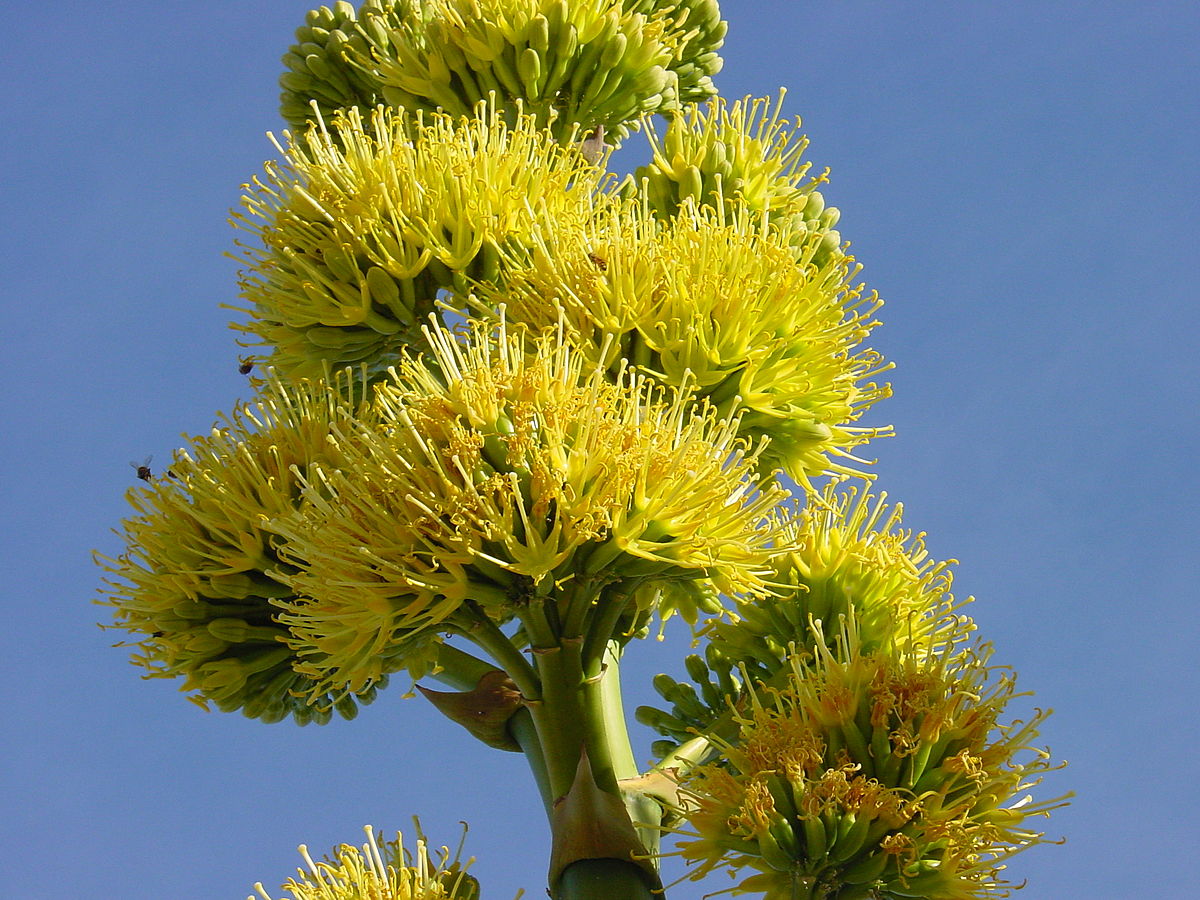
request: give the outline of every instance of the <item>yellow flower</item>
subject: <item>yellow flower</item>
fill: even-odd
[[[750,597],[736,605],[734,623],[715,621],[710,629],[712,652],[734,664],[752,657],[751,672],[761,682],[769,679],[794,651],[813,656],[817,644],[810,623],[815,621],[833,629],[843,619],[853,619],[860,645],[866,651],[911,653],[930,650],[970,624],[954,614],[971,599],[958,603],[951,593],[953,561],[930,560],[923,535],[901,528],[902,505],[887,506],[885,496],[831,484],[797,515],[780,512],[772,599],[760,602]],[[767,659],[779,660],[772,668]]]
[[[700,101],[716,93],[710,77],[721,68],[720,48],[726,29],[715,0],[606,0],[585,4],[553,0],[367,0],[359,11],[345,0],[309,13],[283,63],[281,111],[292,126],[302,131],[312,119],[355,106],[365,111],[381,103],[427,113],[440,110],[453,115],[470,113],[481,100],[512,112],[518,103],[564,142],[602,125],[610,141],[622,138],[641,116],[675,110],[680,102]]]
[[[315,862],[304,845],[298,848],[307,867],[280,888],[289,892],[293,900],[477,900],[480,894],[478,882],[465,872],[470,863],[460,864],[457,855],[451,862],[448,849],[444,847],[437,863],[431,860],[425,841],[418,839],[416,854],[410,854],[403,846],[403,837],[399,833],[394,841],[386,842],[375,836],[371,827],[366,826],[367,842],[360,847],[344,844],[336,848],[333,860]],[[246,900],[272,900],[260,882],[254,886],[258,897],[252,896]]]
[[[780,467],[803,485],[822,473],[857,473],[850,450],[888,431],[854,424],[871,405],[891,391],[870,379],[888,368],[873,350],[855,350],[877,324],[872,316],[880,301],[849,282],[856,272],[847,256],[819,268],[810,262],[820,240],[812,238],[798,261],[792,246],[794,234],[786,223],[776,227],[763,215],[688,205],[670,222],[635,204],[615,207],[581,228],[545,224],[532,253],[507,253],[503,282],[477,286],[473,302],[480,313],[503,305],[510,320],[539,329],[554,326],[561,314],[590,358],[616,372],[625,360],[663,384],[677,388],[691,386],[723,414],[741,413],[741,433],[750,439],[771,438],[763,462]]]
[[[428,0],[398,28],[364,28],[372,46],[372,58],[359,58],[356,65],[377,75],[384,102],[411,110],[441,109],[450,114],[468,113],[481,99],[512,109],[515,100],[564,141],[601,126],[611,139],[620,139],[644,116],[676,109],[680,99],[702,99],[716,92],[709,77],[721,64],[715,52],[725,32],[713,2],[627,2],[623,0],[601,0],[584,4],[550,0]]]
[[[744,697],[743,679],[753,688],[776,684],[789,673],[791,656],[814,657],[819,643],[812,623],[834,629],[831,639],[837,648],[837,623],[853,620],[860,647],[866,652],[903,653],[926,652],[944,643],[960,640],[973,626],[956,612],[968,601],[957,602],[951,592],[951,561],[930,560],[922,535],[901,528],[902,506],[887,507],[885,497],[832,483],[796,514],[781,509],[776,519],[774,568],[770,596],[738,598],[728,619],[714,617],[703,627],[708,640],[703,658],[695,654],[687,659],[687,667],[700,692],[665,675],[658,675],[654,686],[670,705],[670,712],[644,707],[638,717],[672,740],[656,743],[656,753],[665,754],[697,733],[716,728],[719,735],[729,737],[729,704]]]
[[[247,186],[242,211],[234,215],[234,224],[254,234],[262,246],[246,247],[242,291],[251,321],[233,326],[275,349],[268,360],[287,377],[320,376],[324,365],[364,364],[378,372],[395,362],[404,347],[422,344],[420,329],[444,292],[464,289],[470,278],[496,279],[501,248],[526,245],[538,221],[553,220],[568,228],[580,228],[604,202],[607,177],[573,149],[560,147],[527,116],[518,116],[512,126],[494,109],[480,105],[472,117],[418,116],[378,109],[365,122],[356,109],[301,136],[289,137],[283,163],[268,163],[264,177]]]
[[[683,812],[690,827],[678,853],[697,865],[696,879],[720,865],[757,871],[740,882],[734,893],[759,892],[770,898],[852,898],[917,896],[935,900],[964,900],[1007,895],[1003,863],[1016,852],[1044,841],[1027,821],[1065,803],[1065,797],[1035,804],[1026,793],[1051,768],[1046,752],[1030,746],[1045,712],[1026,722],[1001,723],[1004,707],[1016,694],[1012,677],[987,665],[990,649],[981,645],[966,653],[952,641],[925,653],[865,652],[853,627],[844,627],[838,652],[818,640],[816,658],[794,657],[786,685],[756,694],[753,708],[737,718],[738,734],[724,746],[726,762],[697,768],[683,781],[693,800]]]
[[[824,198],[816,188],[828,179],[828,171],[809,178],[810,163],[801,161],[809,140],[797,135],[800,119],[791,124],[779,117],[785,93],[782,89],[773,109],[768,98],[740,100],[730,104],[722,98],[714,98],[704,107],[691,105],[685,114],[671,118],[661,139],[651,124],[647,129],[654,158],[636,171],[625,192],[642,196],[660,217],[672,217],[688,199],[701,205],[745,208],[753,212],[767,212],[773,222],[788,221],[797,252],[810,242],[816,246],[811,258],[819,269],[844,254],[840,234],[834,228],[841,214],[835,207],[825,207]]]
[[[292,667],[296,661],[286,628],[277,622],[278,603],[294,600],[293,590],[280,581],[280,538],[270,523],[300,502],[299,476],[318,462],[334,467],[341,464],[340,450],[328,440],[336,421],[352,415],[370,415],[352,378],[343,375],[331,383],[305,382],[290,388],[271,378],[258,402],[240,408],[206,436],[193,437],[186,449],[179,451],[166,474],[128,493],[136,515],[122,523],[126,550],[117,559],[99,558],[113,579],[107,582],[102,603],[113,607],[116,626],[138,638],[133,662],[148,669],[150,677],[183,677],[182,689],[204,708],[210,702],[223,711],[242,710],[246,715],[274,722],[291,715],[300,723],[328,721],[334,708],[348,719],[356,713],[356,701],[369,702],[385,678],[356,697],[328,695]]]
[[[284,578],[301,597],[282,617],[298,640],[311,644],[311,674],[323,674],[330,684],[361,688],[375,676],[375,655],[387,653],[396,633],[415,629],[472,630],[480,615],[502,624],[536,600],[554,602],[568,638],[606,586],[632,589],[650,580],[713,578],[727,593],[761,590],[768,536],[764,525],[770,509],[786,493],[772,483],[760,489],[755,482],[756,455],[736,437],[736,421],[724,420],[677,395],[660,393],[634,375],[613,381],[594,368],[558,333],[531,341],[501,325],[495,336],[486,324],[475,324],[465,345],[443,330],[431,331],[431,360],[406,359],[390,381],[378,385],[375,400],[378,422],[337,435],[347,463],[337,470],[314,466],[306,483],[307,506],[277,525],[288,538],[284,556],[296,569]]]

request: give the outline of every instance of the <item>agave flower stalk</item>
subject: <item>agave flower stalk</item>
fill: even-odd
[[[179,449],[161,477],[140,469],[118,555],[98,558],[108,575],[102,597],[150,677],[177,678],[194,702],[272,722],[348,720],[402,672],[431,704],[489,747],[526,755],[553,834],[546,882],[555,900],[662,897],[660,836],[673,830],[696,878],[721,867],[739,879],[733,891],[787,900],[1002,897],[1004,861],[1043,839],[1030,822],[1060,803],[1023,797],[1052,765],[1033,741],[1043,713],[1018,723],[1001,716],[1016,691],[950,593],[949,563],[929,560],[921,535],[900,529],[900,508],[843,482],[868,478],[861,448],[891,430],[866,419],[891,388],[879,378],[891,365],[868,345],[882,301],[867,286],[821,190],[829,175],[803,160],[807,142],[776,100],[721,100],[712,81],[725,28],[715,0],[364,0],[312,10],[284,58],[280,157],[248,184],[233,223],[244,232],[240,335],[263,349],[241,365],[256,395]],[[435,862],[420,839],[414,856],[370,833],[362,848],[342,846],[283,886],[298,900],[478,900],[479,886],[447,851]],[[684,661],[690,681],[653,680],[669,708],[638,710],[663,736],[658,765],[642,773],[626,729],[619,666],[624,648],[677,614],[706,648]],[[623,183],[606,171],[610,148],[642,129],[651,159]]]

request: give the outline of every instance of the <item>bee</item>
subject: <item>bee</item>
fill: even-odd
[[[602,272],[607,271],[608,263],[604,258],[592,253],[588,253],[588,259]]]
[[[238,370],[241,375],[248,375],[252,371],[255,365],[254,357],[239,357],[239,365]]]
[[[135,469],[137,478],[149,482],[152,477],[152,472],[150,466],[153,456],[148,456],[140,464],[132,461],[128,464]]]
[[[577,146],[580,152],[587,161],[593,165],[597,165],[609,148],[604,140],[605,130],[603,125],[597,125]]]

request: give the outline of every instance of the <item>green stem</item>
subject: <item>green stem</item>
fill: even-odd
[[[581,641],[575,639],[553,647],[535,647],[533,651],[542,688],[540,701],[529,706],[538,731],[547,766],[550,782],[556,798],[566,795],[573,783],[581,752],[588,743],[582,692],[584,678],[580,650]]]
[[[507,729],[526,757],[548,816],[551,812],[554,799],[550,788],[546,765],[533,720],[527,708],[520,708],[507,721]],[[437,660],[438,671],[431,676],[453,688],[465,691],[475,689],[484,675],[497,669],[497,665],[447,644],[441,644]]]
[[[583,647],[583,660],[589,676],[599,675],[606,650],[622,614],[630,602],[632,590],[623,584],[620,589],[612,586],[600,592],[597,615],[587,628]]]
[[[609,640],[605,651],[603,672],[595,686],[596,694],[594,705],[600,710],[600,727],[608,758],[611,762],[614,777],[619,781],[638,777],[640,773],[631,747],[623,705],[619,668],[622,649],[619,641]],[[622,791],[622,798],[641,841],[648,853],[656,854],[660,847],[663,818],[663,808],[658,801],[635,791]],[[589,710],[594,703],[588,703]]]
[[[457,690],[473,690],[485,674],[496,669],[496,665],[443,642],[439,647],[435,670],[430,676]]]
[[[664,894],[652,892],[640,870],[632,863],[610,858],[580,860],[567,867],[563,873],[558,891],[554,896],[554,900],[662,900]]]
[[[614,773],[617,779],[636,777],[639,773],[628,735],[622,700],[619,669],[621,649],[617,641],[609,641],[604,658],[604,668],[597,685],[598,703],[602,711],[603,731],[613,764]]]
[[[492,655],[498,667],[504,670],[517,686],[526,700],[539,698],[541,691],[537,673],[521,652],[490,618],[472,602],[468,601],[465,605],[471,614],[469,620],[461,629],[462,635]]]
[[[517,710],[509,720],[507,725],[509,732],[521,747],[536,783],[548,818],[550,817],[555,799],[551,786],[547,767],[536,725],[528,707]]]

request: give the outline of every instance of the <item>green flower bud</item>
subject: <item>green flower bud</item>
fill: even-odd
[[[367,0],[358,12],[347,0],[338,0],[332,7],[324,6],[307,14],[305,24],[296,30],[296,42],[281,59],[286,69],[280,78],[280,113],[296,133],[304,133],[317,116],[329,120],[336,112],[355,107],[369,111],[384,100],[377,71],[370,65],[371,47],[392,50],[392,34],[405,34],[419,14],[421,4],[414,0]]]

